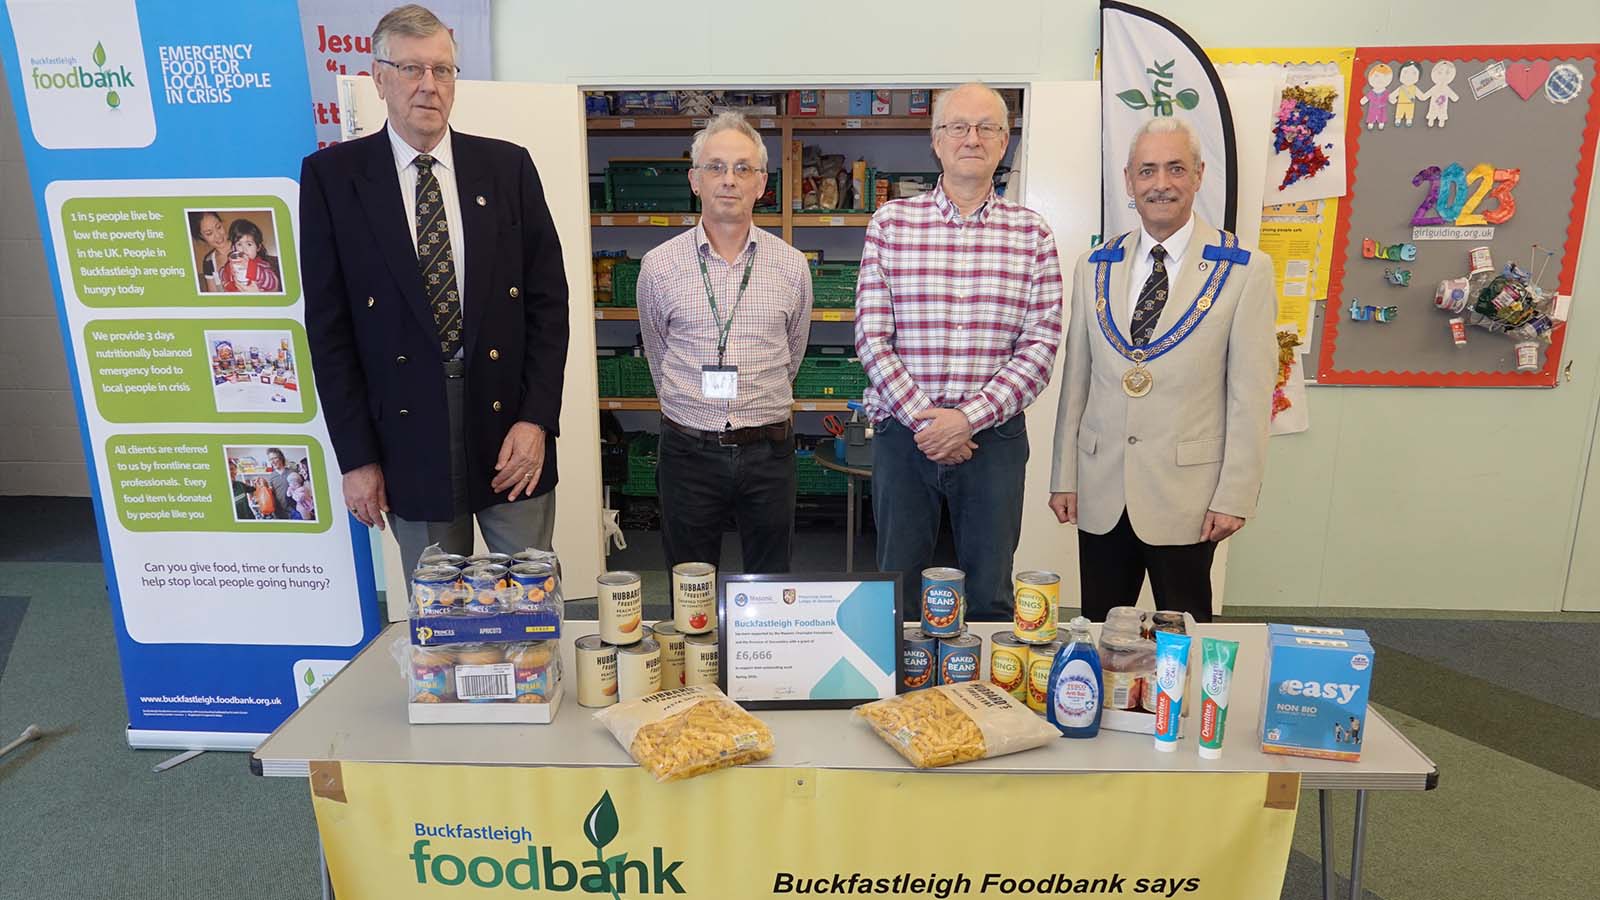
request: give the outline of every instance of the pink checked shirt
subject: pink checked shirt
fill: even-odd
[[[876,212],[867,230],[857,291],[856,348],[870,381],[863,400],[874,423],[891,415],[914,430],[927,425],[912,416],[929,407],[960,409],[976,431],[1006,422],[1027,407],[1048,383],[1061,337],[1062,279],[1052,232],[1039,214],[994,194],[970,217],[963,218],[943,190],[942,179],[937,189],[916,198],[891,202]]]
[[[792,410],[792,386],[807,345],[813,289],[805,256],[782,240],[752,225],[746,246],[731,264],[713,252],[702,226],[697,226],[649,251],[642,260],[637,291],[642,339],[664,415],[682,425],[707,431],[721,431],[728,421],[734,429],[789,421]],[[756,254],[751,276],[728,333],[726,364],[738,367],[737,400],[706,400],[702,393],[701,366],[717,364],[718,332],[696,256],[704,258],[717,302],[717,314],[725,324],[739,294],[739,285],[752,252]]]

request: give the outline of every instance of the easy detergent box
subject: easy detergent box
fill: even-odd
[[[1262,752],[1352,761],[1360,759],[1375,653],[1366,633],[1362,630],[1269,624],[1267,669],[1260,726]]]

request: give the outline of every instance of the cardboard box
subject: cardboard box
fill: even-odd
[[[846,117],[850,115],[850,99],[851,92],[847,90],[825,90],[823,93],[822,114],[827,117]]]
[[[1357,629],[1325,629],[1275,625],[1269,626],[1266,669],[1259,727],[1262,752],[1349,761],[1359,760],[1375,658],[1374,650],[1365,633]]]

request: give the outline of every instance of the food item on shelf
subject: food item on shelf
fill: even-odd
[[[718,684],[720,673],[720,662],[719,645],[715,631],[705,634],[684,637],[685,656],[684,661],[684,682],[685,686],[714,685]]]
[[[990,683],[996,685],[1023,703],[1027,702],[1027,685],[1030,648],[1010,632],[998,631],[991,634],[990,653]]]
[[[619,687],[618,698],[624,702],[655,693],[661,689],[660,645],[654,639],[645,638],[636,643],[618,648],[617,682]]]
[[[1017,574],[1015,583],[1014,602],[1014,633],[1023,642],[1031,644],[1049,643],[1056,640],[1058,628],[1058,616],[1060,576],[1056,573],[1045,571],[1025,571]]]
[[[411,703],[438,703],[454,701],[454,655],[440,648],[432,648],[410,645]]]
[[[594,714],[638,763],[660,782],[683,780],[723,768],[755,762],[770,757],[775,747],[771,731],[764,723],[741,708],[713,685],[697,685],[662,691],[634,700],[625,701]]]
[[[717,627],[717,580],[715,567],[708,563],[700,562],[684,562],[674,566],[671,573],[672,593],[674,616],[673,621],[679,631],[685,635],[705,633]]]
[[[940,638],[956,636],[965,631],[965,573],[960,569],[945,567],[933,567],[923,570],[921,597],[922,623],[921,630],[927,635]]]
[[[1048,644],[1031,645],[1028,660],[1027,693],[1026,705],[1035,712],[1044,714],[1047,707],[1049,676],[1056,652],[1061,646],[1059,642],[1052,642]]]
[[[662,689],[685,686],[685,636],[677,628],[673,622],[663,621],[650,627],[651,634],[660,646],[661,672],[660,680]]]
[[[936,639],[928,635],[921,628],[904,628],[902,649],[903,659],[903,671],[902,686],[905,691],[916,690],[932,686],[936,683],[938,649]]]
[[[606,642],[618,645],[635,643],[642,638],[642,580],[638,574],[624,571],[605,572],[597,578],[597,593],[599,634]]]
[[[514,666],[515,703],[548,703],[560,681],[560,665],[557,655],[557,641],[536,641],[506,645],[506,659]]]
[[[866,720],[876,733],[910,763],[919,768],[933,768],[1013,753],[1045,745],[1058,736],[1057,732],[1006,692],[984,681],[942,686],[872,702],[855,709],[856,715]]]
[[[616,703],[619,687],[617,679],[618,653],[616,647],[605,643],[596,635],[587,635],[575,641],[575,656],[577,668],[578,700],[580,705],[593,708],[603,708]]]
[[[978,680],[982,649],[982,640],[975,635],[964,634],[940,640],[938,648],[938,683],[942,685],[974,681]]]

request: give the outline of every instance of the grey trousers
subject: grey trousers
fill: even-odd
[[[413,571],[423,550],[437,542],[446,552],[469,555],[473,552],[472,514],[468,510],[467,468],[464,429],[464,400],[465,378],[446,379],[447,404],[451,433],[451,476],[454,519],[440,522],[406,520],[391,513],[387,515],[389,525],[400,547],[402,563],[407,573]],[[552,491],[540,496],[492,506],[477,513],[476,517],[489,551],[511,554],[530,548],[552,550],[556,496]]]

